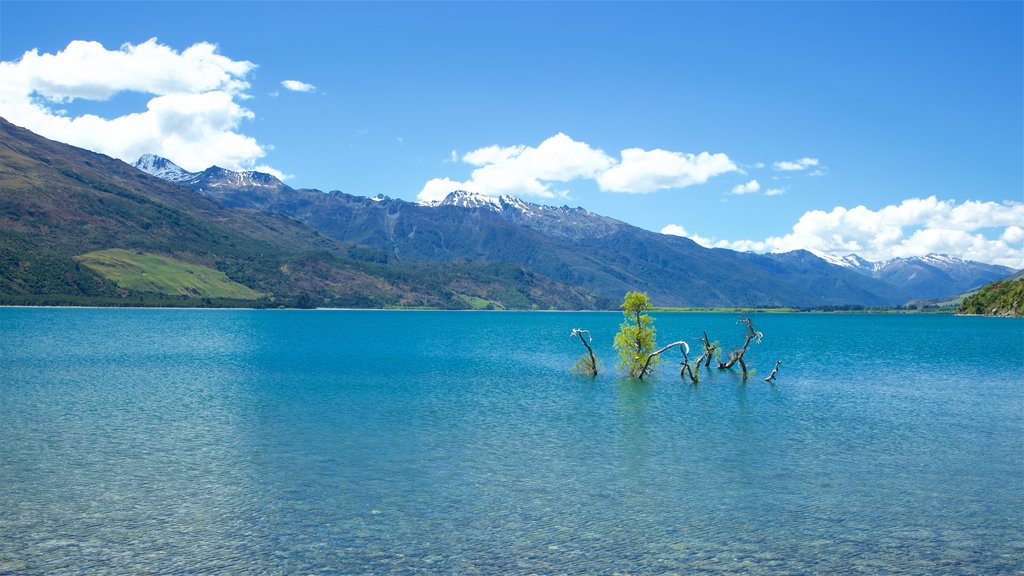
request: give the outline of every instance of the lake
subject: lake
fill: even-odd
[[[36,574],[181,573],[498,574],[904,573],[1019,574],[1024,564],[1024,320],[916,315],[757,314],[752,319],[764,337],[745,357],[758,372],[744,383],[738,371],[703,371],[700,385],[682,383],[674,350],[648,382],[626,381],[615,373],[612,341],[622,314],[594,313],[30,309],[0,308],[0,572]],[[687,338],[696,352],[702,330],[727,345],[743,343],[737,315],[653,313],[660,343]],[[584,348],[569,332],[576,327],[590,329],[603,371],[593,380],[569,372]],[[783,361],[776,384],[762,382],[777,358]]]

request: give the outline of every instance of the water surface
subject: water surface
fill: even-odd
[[[618,314],[171,310],[0,309],[0,573],[341,573],[346,574],[667,573],[1021,573],[1024,563],[1024,321],[1007,319],[865,315],[757,315],[753,320],[766,337],[746,355],[759,373],[744,383],[737,372],[707,371],[698,387],[681,383],[677,355],[667,359],[651,382],[626,382],[612,370]],[[660,342],[686,338],[695,345],[702,330],[727,344],[741,343],[744,329],[731,314],[655,314]],[[576,378],[568,370],[584,348],[568,334],[573,327],[589,328],[604,369],[597,379]],[[777,358],[784,360],[777,385],[762,382]]]

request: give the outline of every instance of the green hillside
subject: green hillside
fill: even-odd
[[[263,306],[321,306],[379,308],[391,306],[467,308],[482,299],[502,308],[578,309],[595,307],[596,298],[585,290],[554,281],[514,265],[455,262],[427,264],[390,259],[378,249],[335,240],[286,215],[236,208],[228,209],[190,189],[153,177],[110,157],[52,141],[0,119],[0,304]],[[149,258],[109,259],[115,249]],[[200,285],[184,282],[186,275],[214,283]]]
[[[154,254],[116,249],[110,249],[82,255],[74,258],[99,274],[104,278],[113,281],[120,287],[139,292],[153,292],[169,295],[181,295],[202,298],[256,299],[265,295],[231,280],[222,272],[205,266],[192,264],[171,258]]]
[[[978,315],[997,316],[1024,317],[1024,276],[1019,272],[1009,278],[985,285],[980,291],[964,299],[957,313]]]

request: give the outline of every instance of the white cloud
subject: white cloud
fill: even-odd
[[[482,148],[466,153],[462,158],[464,162],[476,166],[482,166],[490,164],[500,163],[511,160],[521,154],[527,148],[524,146],[501,147],[497,145],[492,145],[487,147]]]
[[[472,171],[470,179],[464,182],[454,181],[448,178],[435,178],[426,183],[417,198],[428,201],[443,198],[445,194],[457,189],[491,195],[513,194],[552,198],[560,194],[551,188],[551,182],[566,182],[580,178],[592,178],[613,164],[614,160],[600,150],[591,148],[588,144],[576,141],[561,132],[543,141],[538,147],[520,146],[503,147],[494,145],[468,152],[462,158],[463,162],[478,167]]]
[[[285,80],[280,83],[283,87],[291,91],[302,92],[312,92],[316,90],[315,86],[311,84],[296,80]]]
[[[738,185],[732,188],[731,193],[735,195],[741,195],[755,193],[760,190],[761,187],[759,182],[755,178],[746,183]]]
[[[784,189],[778,188],[770,188],[766,190],[765,195],[768,196],[775,196],[780,195],[784,193]]]
[[[661,229],[662,234],[678,236],[689,238],[698,244],[705,247],[714,247],[714,242],[712,239],[703,237],[699,235],[689,233],[682,225],[670,224]]]
[[[1019,226],[1008,226],[1005,230],[1001,238],[1004,242],[1011,243],[1020,243],[1024,242],[1024,229]]]
[[[804,157],[793,161],[778,161],[773,164],[774,170],[785,171],[801,171],[811,167],[819,166],[819,160],[815,158]]]
[[[462,189],[490,195],[509,194],[552,198],[565,192],[552,189],[552,183],[562,183],[580,179],[595,180],[602,191],[644,193],[666,188],[678,188],[706,182],[711,176],[738,169],[725,154],[710,154],[706,152],[696,155],[659,150],[625,149],[620,161],[586,143],[577,141],[560,132],[534,147],[522,145],[504,147],[493,145],[471,151],[461,156],[464,163],[477,167],[466,182],[460,182],[445,178],[435,178],[428,182],[420,193],[419,200],[433,200],[439,186],[456,185]]]
[[[759,240],[712,240],[710,245],[744,251],[781,252],[802,249],[843,255],[853,253],[873,261],[886,260],[895,257],[923,256],[932,253],[942,253],[970,260],[999,264],[1019,269],[1024,267],[1024,231],[1019,224],[1024,221],[1024,204],[1016,202],[1001,203],[974,201],[941,201],[933,196],[926,198],[912,198],[874,211],[862,205],[851,208],[838,206],[829,211],[813,210],[803,214],[787,235]]]
[[[74,41],[57,54],[39,54],[37,50],[26,52],[18,61],[0,62],[0,116],[49,138],[89,149],[132,162],[146,152],[167,157],[187,170],[202,170],[214,164],[231,169],[252,169],[268,148],[238,130],[242,123],[253,118],[254,114],[239,103],[250,97],[244,92],[250,87],[245,76],[257,67],[249,61],[236,61],[216,53],[216,45],[204,42],[193,45],[180,52],[151,39],[139,45],[125,44],[116,50],[107,50],[99,42]],[[71,115],[61,107],[77,100],[107,100],[122,92],[134,92],[152,95],[144,109],[113,118],[105,118],[91,114]]]
[[[267,173],[277,178],[282,181],[287,181],[295,176],[292,174],[286,174],[277,169],[272,167],[268,165],[259,165],[252,168],[253,171]]]
[[[598,181],[600,189],[604,191],[632,193],[647,193],[662,189],[679,188],[705,183],[710,177],[739,170],[725,153],[712,154],[705,152],[695,155],[656,149],[647,151],[637,148],[621,150],[622,161],[599,176]]]
[[[464,182],[454,181],[448,178],[435,178],[425,183],[417,197],[418,200],[427,202],[443,200],[449,193],[456,190],[477,191],[474,184],[470,182]]]

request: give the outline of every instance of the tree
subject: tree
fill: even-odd
[[[712,360],[717,358],[717,354],[719,350],[719,341],[710,342],[705,330],[701,340],[703,347],[703,352],[692,367],[691,376],[693,383],[699,382],[701,364],[708,369]]]
[[[718,366],[719,369],[728,369],[738,362],[741,367],[744,381],[748,375],[747,367],[744,361],[744,356],[751,341],[756,340],[759,344],[763,336],[761,332],[755,331],[752,325],[752,320],[749,318],[743,318],[737,323],[744,324],[747,328],[747,334],[742,347],[736,349],[731,352],[727,361],[723,362],[719,361]]]
[[[571,336],[578,336],[580,340],[586,348],[588,353],[587,355],[582,355],[576,362],[574,366],[574,371],[580,374],[592,376],[597,376],[598,370],[596,358],[588,340],[592,340],[589,331],[579,328],[574,328],[571,333]],[[583,338],[586,333],[587,339]]]
[[[649,362],[648,358],[656,346],[655,331],[652,318],[644,313],[652,307],[651,302],[646,293],[632,291],[626,294],[621,306],[625,318],[614,341],[615,348],[619,351],[620,363],[620,369],[631,377],[640,378],[657,363],[657,356],[653,357],[653,362]]]

